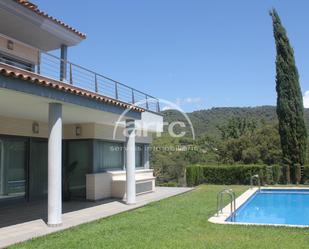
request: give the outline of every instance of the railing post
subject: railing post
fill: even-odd
[[[38,50],[37,66],[37,74],[40,74],[41,60],[41,52]]]
[[[66,81],[67,79],[67,72],[66,68],[67,60],[67,46],[65,45],[61,45],[61,53],[60,70],[60,81]]]
[[[115,96],[118,101],[118,85],[116,81],[115,83]]]
[[[148,110],[149,109],[148,96],[146,94],[146,109]]]
[[[160,112],[160,103],[158,99],[157,102],[157,112]]]
[[[73,85],[73,80],[72,69],[72,65],[73,64],[69,63],[70,77],[70,84]]]
[[[135,100],[134,91],[132,88],[132,104],[135,104]]]
[[[97,75],[95,72],[95,92],[98,93],[98,86]]]

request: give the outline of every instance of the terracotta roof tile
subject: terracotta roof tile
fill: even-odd
[[[14,1],[30,10],[43,17],[52,21],[57,24],[62,26],[70,31],[74,32],[76,34],[82,38],[84,39],[86,38],[86,34],[83,33],[70,26],[59,20],[47,14],[47,13],[40,10],[37,5],[34,4],[27,0],[12,0]]]
[[[18,78],[27,81],[43,86],[52,88],[72,94],[78,95],[97,100],[97,101],[106,103],[121,107],[125,109],[129,109],[133,111],[140,112],[146,111],[142,108],[117,100],[92,92],[58,81],[50,79],[32,72],[26,71],[15,67],[0,63],[0,74],[4,75],[8,77]]]

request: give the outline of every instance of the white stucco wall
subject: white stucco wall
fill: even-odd
[[[63,125],[63,139],[92,139],[113,140],[113,133],[114,127],[112,126],[90,123],[85,124],[71,124]],[[9,135],[22,136],[48,138],[48,127],[47,123],[37,122],[39,125],[39,133],[37,134],[32,132],[32,126],[35,121],[34,120],[20,119],[8,117],[0,116],[0,134]],[[152,143],[152,135],[150,132],[147,136],[143,137],[139,136],[136,137],[136,143]],[[123,134],[123,129],[121,126],[116,134],[116,141],[124,142],[125,138]],[[76,135],[76,126],[81,127],[81,135],[79,136]]]
[[[92,201],[104,199],[113,197],[118,198],[125,198],[126,178],[126,171],[109,171],[104,173],[88,174],[86,176],[86,196],[87,200],[92,200]],[[155,190],[155,178],[153,175],[153,169],[145,169],[143,170],[136,170],[135,175],[136,183],[139,184],[145,182],[151,182],[152,186],[151,192]]]

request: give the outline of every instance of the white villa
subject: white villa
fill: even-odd
[[[75,200],[96,201],[108,198],[121,198],[128,204],[135,204],[136,195],[149,193],[155,190],[155,179],[149,165],[149,145],[152,141],[153,133],[162,131],[163,119],[159,113],[160,108],[158,99],[126,85],[106,77],[69,61],[67,57],[69,47],[77,45],[85,39],[86,35],[40,10],[36,5],[26,0],[0,0],[0,207],[8,203],[16,205],[41,200],[47,200],[47,224],[52,227],[62,225],[62,200]],[[54,55],[59,52],[59,57]]]

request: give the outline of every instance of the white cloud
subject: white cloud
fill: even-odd
[[[185,98],[177,98],[175,102],[167,105],[162,108],[162,112],[163,111],[174,109],[182,108],[184,106],[191,105],[199,107],[203,100],[201,97],[189,97]]]
[[[309,91],[306,91],[304,96],[303,97],[303,103],[305,108],[309,108]]]
[[[180,106],[188,104],[198,104],[202,102],[202,98],[198,97],[186,97],[188,98],[180,99],[182,98],[177,98],[176,100],[176,104]]]
[[[162,111],[163,111],[174,109],[170,106],[164,106],[162,109]]]

